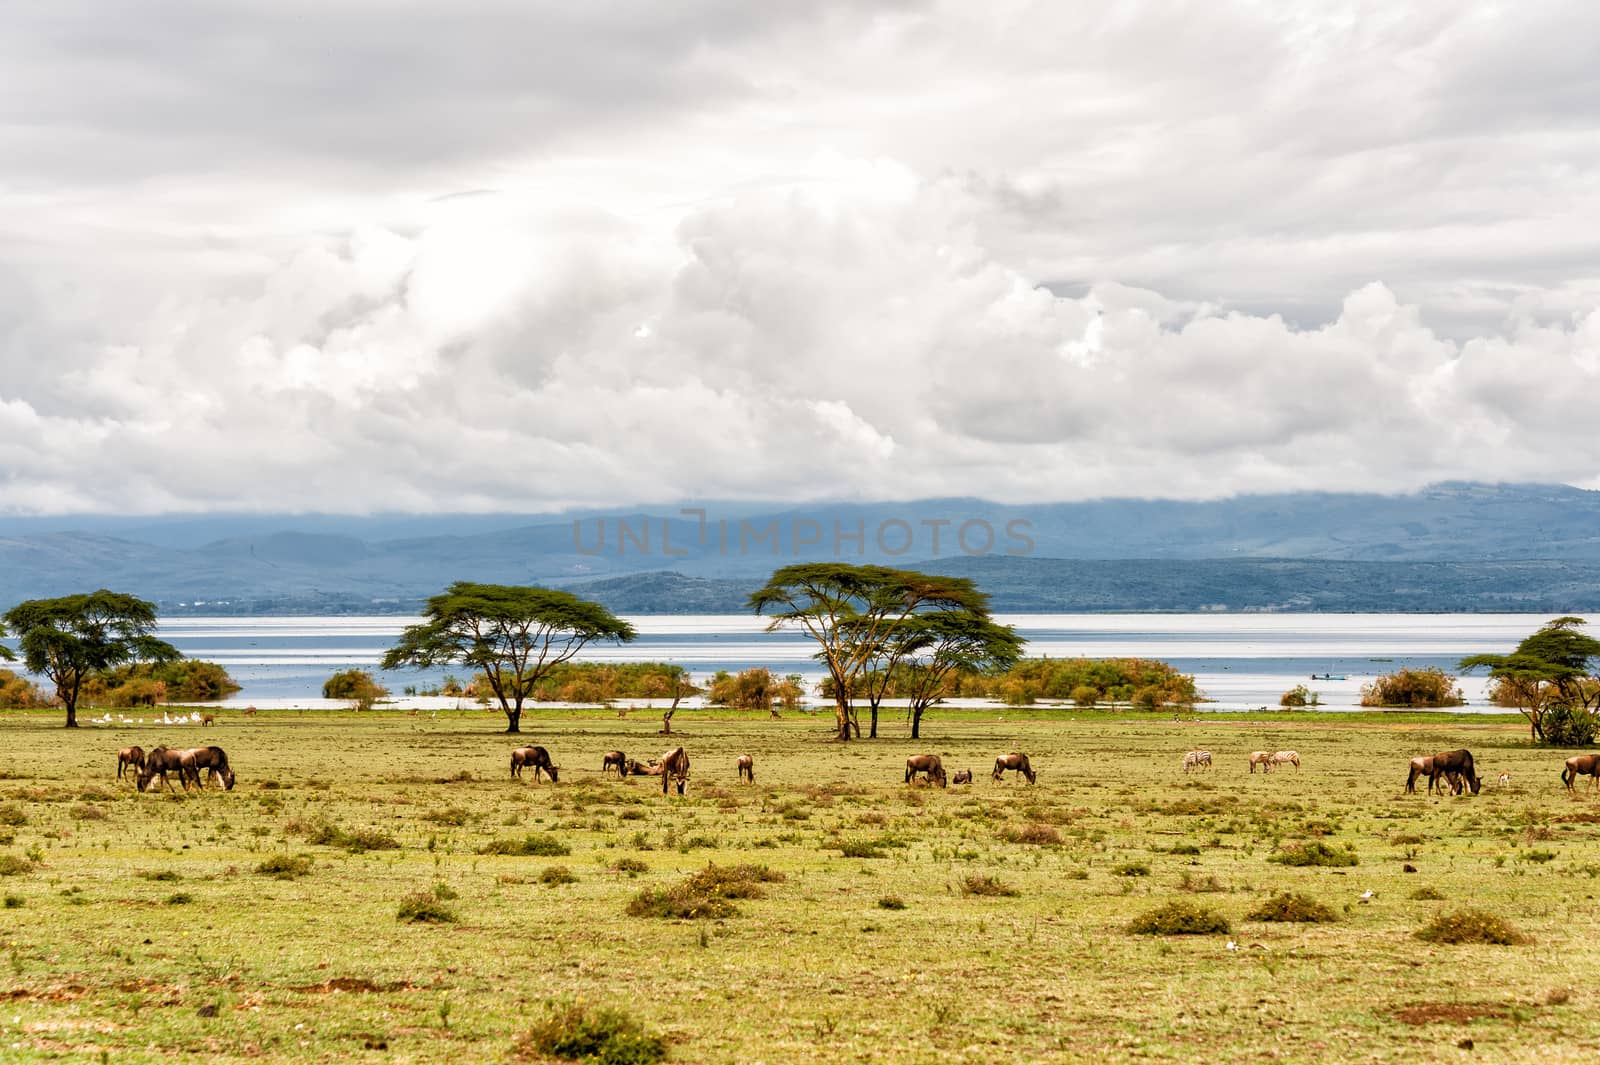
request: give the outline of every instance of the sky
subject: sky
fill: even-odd
[[[1594,417],[1600,365],[1600,4],[1572,3],[873,2],[797,4],[350,0],[18,0],[0,20],[0,514],[255,512],[509,512],[678,500],[1207,498],[1289,490],[1404,492],[1442,479],[1559,482],[1600,489]]]

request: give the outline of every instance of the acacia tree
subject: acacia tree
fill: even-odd
[[[381,668],[389,670],[410,666],[422,668],[458,662],[481,671],[508,720],[507,733],[519,733],[523,704],[550,669],[573,658],[586,644],[596,640],[627,642],[635,639],[635,629],[600,605],[557,589],[456,582],[445,592],[429,599],[423,614],[427,620],[404,630],[398,643],[385,654]]]
[[[156,611],[155,605],[130,595],[104,590],[51,599],[28,600],[15,606],[5,613],[3,623],[17,637],[23,661],[29,671],[47,676],[54,683],[57,695],[67,711],[66,728],[77,728],[76,708],[86,680],[96,673],[139,662],[170,662],[182,657],[175,647],[155,637]]]
[[[920,613],[938,611],[963,611],[987,617],[987,599],[968,579],[887,568],[836,563],[809,563],[783,567],[774,572],[766,585],[748,597],[753,612],[771,617],[768,631],[796,627],[820,645],[817,657],[828,671],[835,703],[837,739],[850,740],[854,719],[851,697],[863,672],[882,657],[884,646],[908,618]]]
[[[1025,642],[1011,626],[998,624],[987,617],[963,612],[938,612],[912,619],[921,632],[915,647],[903,656],[903,667],[907,678],[903,690],[909,701],[912,738],[920,738],[920,725],[924,712],[945,693],[948,683],[959,674],[1000,672],[1010,669],[1020,659]]]
[[[1596,676],[1595,666],[1600,664],[1600,641],[1577,630],[1586,623],[1579,617],[1566,616],[1554,619],[1521,642],[1510,655],[1480,654],[1463,659],[1458,667],[1464,672],[1486,667],[1489,676],[1501,683],[1502,691],[1512,696],[1517,708],[1529,721],[1533,740],[1545,740],[1548,715],[1556,707],[1592,720],[1600,713],[1600,676]]]

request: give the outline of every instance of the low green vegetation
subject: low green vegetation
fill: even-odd
[[[1419,708],[1438,708],[1460,706],[1466,703],[1455,677],[1436,667],[1418,669],[1404,669],[1381,676],[1361,688],[1361,705],[1370,707]]]
[[[236,788],[143,795],[113,776],[116,748],[165,738],[159,726],[61,728],[58,708],[0,713],[0,876],[0,1027],[5,1061],[160,1061],[190,1055],[288,1065],[363,1059],[458,1065],[461,1061],[666,1060],[690,1062],[867,1060],[899,1065],[993,1059],[1185,1061],[1203,1044],[1246,1058],[1343,1062],[1446,1059],[1469,1033],[1483,1060],[1581,1060],[1600,1039],[1600,1021],[1583,996],[1594,882],[1600,868],[1600,795],[1561,788],[1561,753],[1530,745],[1523,717],[1390,714],[1201,715],[1182,724],[1135,712],[1044,707],[973,711],[931,707],[928,741],[832,742],[833,714],[682,710],[672,722],[694,758],[688,794],[662,796],[657,779],[600,777],[601,751],[659,752],[659,717],[595,710],[531,710],[522,725],[563,767],[559,786],[507,779],[503,713],[474,707],[415,718],[391,710],[272,713],[222,721],[215,733],[239,776]],[[936,750],[949,767],[987,767],[999,751],[1026,750],[1040,782],[938,789],[902,783],[906,754]],[[1402,793],[1409,756],[1469,747],[1487,784],[1476,797]],[[1247,773],[1250,749],[1299,750],[1301,772]],[[1212,774],[1184,776],[1179,756],[1197,746],[1217,755]],[[735,781],[734,758],[747,752],[762,769],[755,787]],[[1494,1002],[1464,1030],[1450,1009]]]

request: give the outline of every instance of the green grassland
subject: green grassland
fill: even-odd
[[[663,796],[655,778],[602,779],[599,756],[612,746],[643,758],[669,747],[653,713],[531,713],[520,738],[501,735],[498,714],[227,714],[215,728],[60,728],[56,714],[7,714],[0,727],[0,1061],[476,1061],[539,1060],[516,1042],[557,1001],[618,1008],[669,1040],[671,1060],[705,1063],[1228,1060],[1333,1061],[1593,1061],[1600,1044],[1590,944],[1600,908],[1600,797],[1560,786],[1561,753],[1530,748],[1516,720],[1449,716],[1304,714],[1188,720],[1057,712],[936,712],[915,745],[895,718],[877,742],[830,743],[825,716],[747,717],[680,712],[672,725],[694,762],[687,796]],[[221,744],[239,776],[233,792],[142,796],[113,776],[118,746]],[[710,864],[763,866],[770,879],[682,918],[628,914],[641,892],[665,893]],[[1479,797],[1402,794],[1408,757],[1470,746],[1487,781]],[[1518,945],[1438,945],[1414,936],[1430,920],[1467,906],[1490,911],[1526,938]],[[1232,924],[1227,934],[1130,935],[1132,920],[1174,900],[1209,907]],[[902,784],[903,758],[925,750],[976,774],[976,784],[942,789]],[[1336,918],[1322,923],[1267,923],[1246,916],[1284,890],[1309,895]],[[508,749],[519,742],[546,745],[563,771],[558,785],[508,779]],[[1358,865],[1295,867],[1268,860],[1290,847],[1320,840]],[[988,779],[995,753],[1028,751],[1040,782]],[[1248,774],[1247,751],[1297,748],[1304,768]],[[454,916],[441,924],[398,919],[407,897]],[[1180,756],[1193,746],[1212,750],[1216,768],[1184,776]],[[756,785],[736,784],[734,758],[755,756]]]

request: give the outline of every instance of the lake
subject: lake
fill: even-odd
[[[1461,657],[1478,652],[1505,652],[1549,619],[1540,614],[1209,614],[1159,614],[1001,615],[1028,640],[1028,655],[1157,658],[1193,675],[1215,711],[1276,707],[1280,694],[1302,682],[1320,695],[1324,709],[1345,710],[1358,706],[1361,685],[1398,668],[1436,666],[1452,671]],[[413,617],[191,617],[163,620],[160,633],[187,656],[221,662],[244,688],[225,705],[271,707],[323,705],[320,685],[334,672],[352,667],[375,670],[383,653]],[[809,641],[794,632],[767,633],[763,620],[743,614],[629,617],[641,635],[627,646],[591,645],[581,657],[595,661],[667,661],[686,666],[698,683],[717,671],[758,667],[820,679]],[[466,679],[467,670],[386,672],[380,678],[398,696],[406,686],[434,687],[448,671]],[[1470,709],[1485,710],[1483,677],[1461,678]],[[454,700],[400,699],[404,706],[454,705]],[[1313,674],[1343,675],[1345,680],[1311,680]]]

